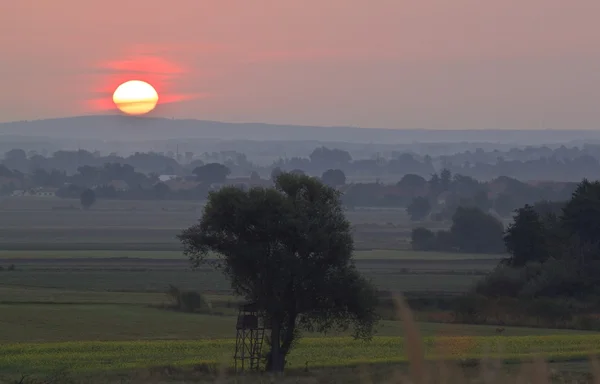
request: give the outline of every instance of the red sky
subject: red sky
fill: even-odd
[[[483,129],[600,128],[600,0],[185,0],[100,0],[5,0],[0,13],[0,121],[46,118],[101,113],[110,103],[110,94],[122,79],[143,78],[154,84],[165,103],[155,112],[163,116],[231,121],[400,128]]]

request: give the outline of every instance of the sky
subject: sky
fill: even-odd
[[[0,121],[29,120],[116,112],[111,100],[112,91],[122,82],[133,78],[150,82],[159,93],[160,103],[152,115],[236,122],[256,122],[328,126],[333,125],[403,129],[600,129],[600,0],[171,0],[3,0],[0,16]]]

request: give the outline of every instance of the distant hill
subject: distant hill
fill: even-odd
[[[600,140],[600,131],[592,131],[492,130],[418,130],[342,127],[327,127],[284,125],[253,123],[228,123],[199,120],[185,120],[158,118],[146,118],[119,116],[81,116],[76,117],[4,123],[0,123],[0,136],[10,136],[23,138],[84,140],[133,141],[145,141],[179,139],[253,140],[260,141],[308,141],[389,144],[407,144],[415,142],[490,142],[520,145],[550,143],[580,143]]]

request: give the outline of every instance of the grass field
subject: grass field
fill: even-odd
[[[130,250],[118,251],[96,250],[85,250],[83,251],[73,250],[0,250],[0,260],[39,259],[46,259],[101,258],[133,258],[156,259],[183,259],[182,251],[152,251],[148,250],[138,251]],[[380,260],[425,260],[430,261],[481,260],[489,260],[496,261],[503,256],[499,255],[479,254],[467,254],[443,252],[429,252],[406,250],[357,250],[354,255],[355,259],[361,260],[365,259]]]
[[[182,267],[178,269],[160,266],[122,266],[109,268],[101,265],[95,268],[83,267],[29,269],[25,268],[14,271],[1,272],[1,285],[10,286],[55,288],[70,290],[145,292],[164,292],[171,283],[183,289],[227,293],[230,288],[228,281],[217,271],[206,269],[194,271]],[[429,274],[425,273],[403,273],[401,269],[393,266],[378,265],[378,269],[361,268],[361,271],[381,289],[399,292],[438,292],[459,293],[467,290],[483,276],[474,274],[444,273]],[[0,301],[5,300],[0,296]]]
[[[151,307],[147,305],[162,303],[164,298],[146,298],[146,303],[126,303],[136,298],[128,293],[124,299],[112,298],[116,303],[78,303],[62,304],[48,301],[44,302],[0,304],[0,310],[4,314],[0,320],[0,343],[23,342],[50,342],[88,340],[148,340],[159,339],[176,340],[218,338],[230,338],[235,336],[235,308],[218,307],[213,310],[223,315],[207,315],[180,313]],[[482,336],[494,336],[496,328],[491,326],[435,323],[420,323],[420,330],[425,335]],[[540,328],[528,328],[510,327],[504,332],[510,336],[591,333],[571,330],[551,330]],[[402,336],[401,322],[385,320],[381,322],[376,334],[384,336]],[[332,333],[330,335],[348,335]]]
[[[181,248],[175,237],[183,229],[195,223],[201,214],[203,202],[175,201],[120,201],[100,200],[89,211],[82,211],[78,200],[51,198],[29,198],[5,197],[0,199],[0,250],[104,250],[108,251],[135,250],[152,250],[177,251]],[[354,236],[357,249],[409,249],[410,230],[415,224],[409,221],[403,209],[378,210],[374,209],[358,209],[345,212],[348,218],[354,226]],[[418,224],[434,229],[448,228],[449,223],[431,222]]]
[[[213,340],[181,341],[86,342],[55,343],[9,344],[1,347],[3,353],[0,357],[0,368],[6,372],[18,372],[26,370],[49,371],[57,368],[57,362],[71,371],[112,371],[155,366],[189,366],[206,363],[231,365],[231,353],[235,345],[235,339],[217,339]],[[600,352],[600,335],[554,335],[548,336],[480,337],[475,336],[459,337],[427,337],[423,339],[427,358],[462,359],[478,358],[486,354],[490,357],[518,361],[538,354],[555,361],[580,361]],[[312,367],[343,366],[363,364],[407,362],[404,341],[399,337],[377,337],[367,342],[341,338],[308,338],[301,340],[296,349],[289,356],[289,367],[303,367],[307,364]]]

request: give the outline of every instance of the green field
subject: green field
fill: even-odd
[[[86,342],[19,344],[3,345],[0,366],[4,372],[19,372],[35,367],[35,371],[50,371],[57,368],[57,363],[71,371],[111,371],[169,365],[176,366],[190,366],[206,363],[231,365],[231,353],[235,345],[235,339],[216,339],[212,340],[181,341]],[[495,337],[428,337],[423,340],[427,358],[459,359],[477,358],[486,354],[492,358],[515,360],[527,359],[537,354],[556,361],[580,361],[600,352],[600,335],[555,335],[549,336]],[[399,337],[377,337],[367,342],[340,337],[336,338],[304,338],[289,356],[289,367],[303,367],[307,364],[312,367],[342,366],[381,363],[399,363],[407,361],[403,339]]]
[[[48,342],[90,340],[131,340],[174,339],[179,340],[213,338],[229,338],[235,336],[235,301],[231,298],[210,297],[214,302],[213,315],[191,314],[175,312],[157,308],[166,301],[166,297],[127,293],[109,293],[100,298],[91,296],[86,303],[83,295],[70,302],[55,300],[51,296],[32,302],[16,302],[0,304],[0,310],[3,314],[0,323],[0,342]],[[496,327],[480,325],[448,324],[437,323],[420,323],[421,332],[425,335],[486,336],[494,336]],[[571,330],[554,330],[511,327],[506,329],[505,334],[510,336],[591,333]],[[401,322],[384,320],[377,331],[378,336],[402,336]],[[139,303],[130,303],[138,299]],[[348,335],[334,333],[330,335]]]
[[[130,250],[112,251],[104,250],[0,250],[0,260],[39,259],[113,258],[133,258],[156,259],[183,259],[182,251],[160,251],[144,250],[140,251]],[[467,260],[490,260],[496,262],[502,255],[471,254],[467,254],[443,252],[428,252],[408,250],[356,250],[354,257],[359,260],[365,259],[382,260],[414,260],[452,261]]]
[[[0,199],[0,250],[74,250],[78,251],[95,250],[117,251],[130,250],[149,250],[178,251],[180,246],[175,236],[183,229],[195,223],[200,216],[203,202],[175,201],[122,201],[100,200],[89,211],[82,211],[78,200],[51,198],[31,198],[5,197]],[[409,249],[410,232],[415,223],[410,222],[404,210],[398,209],[384,210],[361,209],[345,212],[348,218],[354,226],[355,247],[362,250],[381,249]],[[448,228],[449,223],[432,222],[419,224],[434,229]]]

